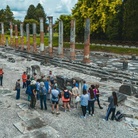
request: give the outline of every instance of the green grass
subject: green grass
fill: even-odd
[[[131,55],[133,54],[138,55],[138,49],[134,48],[128,48],[114,47],[98,46],[96,46],[90,45],[90,50],[93,51],[97,51],[106,52],[120,54],[124,55],[125,54]],[[53,34],[53,47],[57,47],[58,45],[58,34]],[[84,44],[76,44],[75,47],[77,49],[84,49]],[[44,39],[44,42],[45,46],[48,46],[48,35],[46,35]],[[68,42],[64,42],[64,48],[70,48],[70,43]],[[38,34],[36,40],[37,41],[37,45],[40,45],[40,37]],[[33,45],[33,38],[31,34],[30,39],[30,44]],[[5,39],[7,36],[9,41],[10,41],[10,37],[9,35],[5,35]],[[26,37],[24,37],[24,44],[26,44]],[[19,44],[20,42],[20,36],[19,38]]]

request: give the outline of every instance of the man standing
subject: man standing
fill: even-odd
[[[0,68],[0,86],[3,86],[3,75],[4,73],[2,68]]]
[[[54,110],[55,105],[56,105],[56,114],[59,115],[60,114],[59,111],[59,104],[58,106],[59,102],[58,104],[59,100],[59,92],[56,88],[56,86],[53,86],[55,87],[51,90],[52,100],[51,98],[52,104],[52,114],[54,114],[55,113]]]
[[[23,84],[23,88],[26,88],[26,84],[27,76],[26,72],[23,72],[22,77]]]

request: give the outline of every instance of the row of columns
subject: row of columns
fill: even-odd
[[[83,62],[88,63],[90,62],[90,19],[88,18],[85,23],[84,40],[84,55]],[[76,23],[74,19],[72,20],[71,21],[70,38],[70,56],[73,61],[75,58],[75,33]],[[59,20],[59,29],[58,54],[61,58],[62,57],[64,56],[63,49],[63,21],[61,20]],[[53,42],[52,44],[53,36],[53,17],[51,16],[48,17],[49,21],[49,53],[51,56],[53,52],[52,48]],[[19,47],[18,36],[18,29],[16,24],[15,26],[15,43],[14,45],[13,36],[13,26],[11,21],[10,23],[10,45],[13,46],[15,45],[15,48],[17,48]],[[44,51],[44,27],[43,18],[39,18],[40,20],[40,51]],[[27,47],[27,51],[30,52],[30,39],[29,24],[26,24],[26,37]],[[33,23],[33,52],[35,52],[37,51],[36,46],[36,25],[37,24]],[[21,23],[20,26],[20,40],[21,50],[25,49],[24,48],[24,44],[23,27],[23,23]],[[4,39],[5,41],[4,34],[4,25],[1,21],[1,44],[4,45]]]

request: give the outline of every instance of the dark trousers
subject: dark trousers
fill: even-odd
[[[111,120],[114,120],[115,116],[115,112],[116,108],[113,108],[109,107],[107,111],[105,119],[108,120],[109,117],[112,112]]]
[[[100,109],[101,107],[99,99],[99,96],[96,96],[97,102]]]
[[[20,89],[15,89],[17,90],[16,99],[20,99]]]
[[[92,114],[94,114],[94,101],[88,101],[88,110],[90,115],[90,113],[92,109]]]
[[[40,95],[40,104],[42,111],[43,109],[43,103],[46,111],[47,110],[46,97],[46,95]]]
[[[33,108],[35,107],[36,103],[36,98],[34,94],[31,95],[31,100],[30,107]]]
[[[86,106],[83,106],[81,105],[83,116],[87,115],[86,114]]]
[[[26,88],[27,86],[26,87],[26,82],[23,82],[23,87],[21,88]]]
[[[3,83],[3,76],[1,76],[0,79],[0,83],[1,87],[3,85],[2,81]]]

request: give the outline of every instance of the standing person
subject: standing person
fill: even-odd
[[[0,68],[0,86],[3,86],[3,75],[4,73],[2,68]]]
[[[31,94],[30,90],[31,92],[30,88],[30,84],[31,82],[29,74],[27,77],[26,84],[27,88],[26,89],[26,94],[28,94],[28,101],[32,100],[31,99],[30,92]]]
[[[46,111],[47,109],[46,99],[47,91],[45,87],[44,82],[40,82],[39,94],[40,98],[40,106],[42,111],[43,109],[43,103]]]
[[[74,86],[74,85],[79,88],[79,84],[75,81],[77,80],[73,80],[73,88]]]
[[[53,87],[54,84],[54,74],[53,76],[52,71],[49,71],[50,82]]]
[[[22,88],[26,88],[26,84],[27,76],[26,72],[23,72],[22,76],[22,80],[23,84]]]
[[[92,88],[90,88],[89,91],[88,96],[89,94],[88,106],[89,116],[94,116],[94,108],[95,96]],[[92,114],[91,111],[91,107],[92,109]]]
[[[89,95],[88,95],[86,90],[84,90],[82,95],[81,96],[81,105],[83,116],[80,117],[82,118],[86,118],[86,108],[88,105]]]
[[[59,102],[58,104],[59,100],[59,92],[56,88],[56,86],[54,86],[54,87],[51,91],[52,99],[51,97],[52,105],[52,114],[56,113],[54,111],[55,107],[56,104],[56,112],[57,115],[60,114],[59,111]]]
[[[39,93],[40,87],[40,79],[37,79],[36,84],[37,97],[37,99],[38,101],[40,97]]]
[[[87,91],[88,89],[88,84],[87,86],[86,81],[83,81],[82,91],[85,90]]]
[[[108,121],[108,119],[112,111],[111,121],[112,120],[114,120],[115,116],[116,106],[118,106],[118,101],[117,97],[116,92],[112,92],[112,96],[110,97],[109,102],[110,102],[108,108],[105,119],[104,120]]]
[[[45,87],[47,90],[47,99],[50,100],[50,86],[49,84],[50,82],[49,83],[50,79],[48,76],[44,82],[45,86]]]
[[[79,87],[76,87],[75,83],[74,86],[72,89],[72,103],[74,108],[78,108],[78,103],[80,102],[76,102],[76,97],[79,96],[80,96],[80,92],[78,88]]]
[[[31,108],[35,108],[36,102],[36,81],[34,80],[32,80],[30,85],[31,93],[31,99],[30,106]]]
[[[70,95],[73,94],[69,91],[68,91],[66,87],[64,85],[64,89],[62,95],[62,99],[65,111],[66,112],[67,107],[70,112],[70,104],[69,106],[70,99]]]
[[[19,78],[16,82],[15,89],[17,92],[16,96],[16,100],[20,99],[20,80]]]
[[[94,86],[96,87],[96,98],[98,105],[100,109],[103,109],[103,107],[101,107],[99,97],[100,93],[99,92],[99,85]]]

